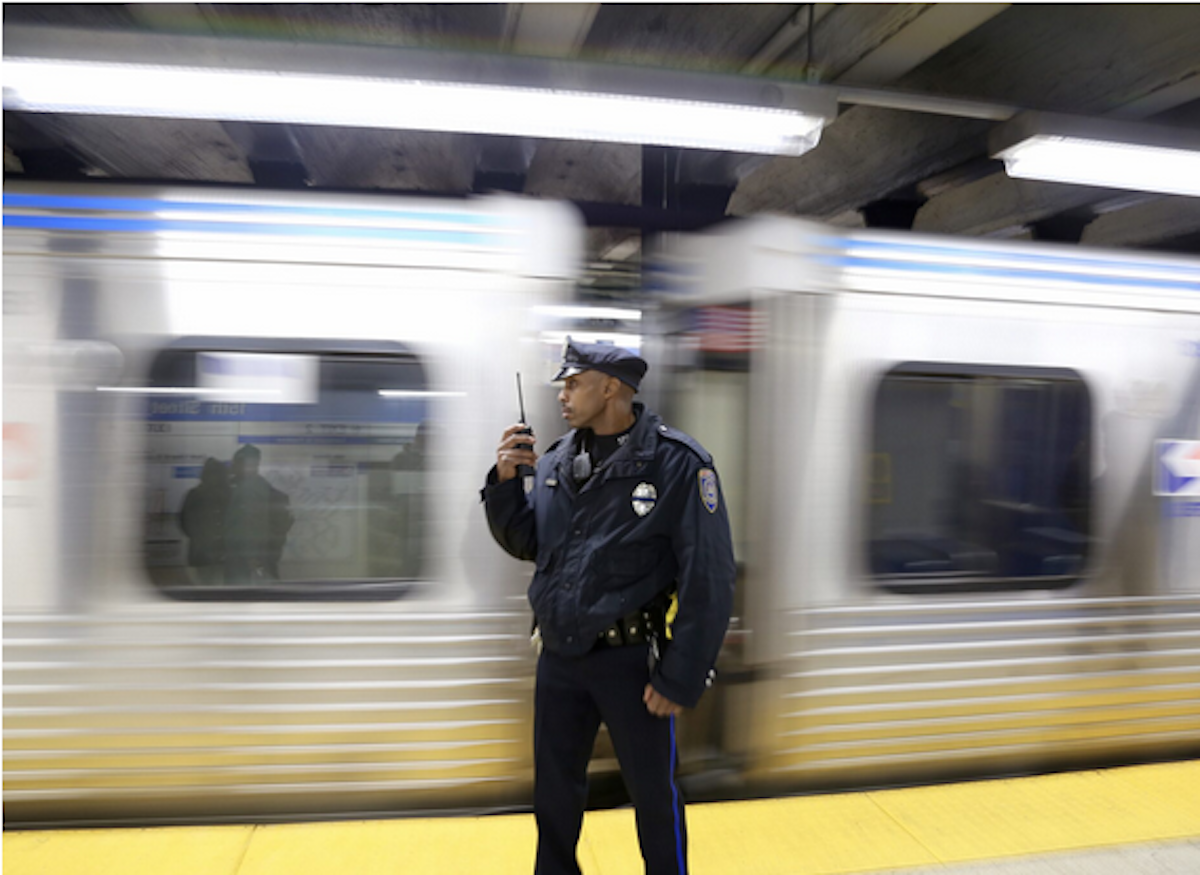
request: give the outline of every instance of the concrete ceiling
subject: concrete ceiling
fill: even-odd
[[[845,103],[815,150],[801,157],[771,158],[652,149],[629,145],[498,138],[456,134],[5,112],[5,176],[10,179],[97,178],[463,194],[499,188],[585,203],[592,259],[637,263],[643,233],[765,212],[808,215],[841,225],[882,224],[950,234],[1078,240],[1083,244],[1200,252],[1200,200],[1013,180],[987,154],[986,139],[995,121]],[[1145,120],[1200,130],[1200,5],[868,4],[222,4],[4,5],[5,38],[11,25],[250,39],[346,46],[374,46],[531,55],[886,89],[1021,108]]]

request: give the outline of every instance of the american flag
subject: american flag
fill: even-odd
[[[753,310],[748,306],[712,306],[699,308],[695,312],[694,331],[700,351],[715,353],[745,353],[763,346],[766,339],[766,323],[764,315]]]

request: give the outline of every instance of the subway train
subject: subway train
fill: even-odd
[[[713,452],[731,513],[739,570],[737,605],[714,687],[681,726],[681,771],[695,800],[1011,774],[1200,753],[1200,263],[1186,258],[834,228],[792,218],[760,217],[659,241],[640,307],[579,309],[575,297],[585,229],[570,206],[503,195],[457,200],[240,189],[8,183],[4,196],[4,803],[5,825],[202,823],[522,809],[530,804],[533,654],[525,589],[531,570],[490,541],[478,494],[500,433],[525,408],[543,449],[562,428],[551,376],[566,335],[636,346],[651,363],[643,398]],[[616,761],[602,735],[591,770],[598,788],[617,781]]]

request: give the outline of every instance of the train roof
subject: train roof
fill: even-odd
[[[743,300],[761,294],[798,293],[814,294],[865,293],[1003,301],[1191,313],[1200,313],[1200,260],[1152,253],[1081,248],[1077,246],[928,235],[906,232],[846,229],[790,217],[766,216],[738,221],[712,232],[680,238],[653,268],[651,285],[663,300],[695,303]]]
[[[4,187],[3,222],[7,251],[46,251],[51,238],[90,239],[89,251],[101,240],[104,254],[145,256],[147,239],[171,239],[177,257],[288,262],[331,261],[350,264],[495,270],[525,276],[573,280],[580,271],[584,242],[583,218],[571,204],[502,194],[455,199],[367,193],[294,192],[220,186],[146,186],[99,183],[69,184],[11,182]],[[157,257],[168,257],[161,246],[152,249]]]

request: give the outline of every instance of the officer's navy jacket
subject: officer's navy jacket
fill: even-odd
[[[526,495],[520,476],[499,484],[494,466],[483,493],[490,529],[498,544],[516,558],[537,560],[529,596],[545,648],[567,656],[581,656],[594,646],[602,631],[677,584],[679,605],[671,630],[671,641],[651,681],[656,691],[677,704],[694,708],[705,689],[729,623],[736,572],[727,512],[709,453],[689,436],[665,425],[656,414],[635,403],[638,418],[627,441],[578,489],[571,472],[579,438],[576,429],[554,442],[538,460],[534,488]]]

